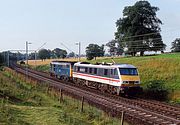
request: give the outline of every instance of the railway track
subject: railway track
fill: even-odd
[[[114,115],[118,115],[123,111],[125,111],[126,120],[137,124],[154,124],[175,125],[179,125],[180,123],[180,108],[178,107],[174,107],[169,105],[154,101],[149,101],[141,99],[129,99],[115,96],[111,96],[107,94],[106,95],[102,95],[102,93],[97,92],[94,90],[88,89],[88,91],[74,86],[68,85],[70,84],[65,84],[58,80],[49,76],[45,73],[43,73],[29,69],[28,70],[28,76],[38,80],[47,82],[51,84],[53,86],[57,88],[62,89],[70,94],[77,96],[83,96],[86,101],[93,104],[106,111],[109,112]],[[26,72],[24,68],[14,66],[14,69],[19,72],[23,74],[27,73]]]

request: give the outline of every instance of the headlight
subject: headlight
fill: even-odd
[[[139,81],[135,81],[135,84],[139,84],[141,82]]]
[[[126,81],[123,81],[123,84],[128,84],[130,82]]]

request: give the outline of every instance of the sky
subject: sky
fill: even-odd
[[[49,49],[60,48],[64,49],[68,48],[67,52],[74,51],[76,54],[78,51],[78,46],[74,43],[81,42],[81,51],[84,55],[85,49],[90,43],[95,43],[100,45],[105,44],[110,40],[114,39],[114,32],[116,32],[116,27],[115,23],[118,19],[122,17],[122,13],[125,6],[129,6],[133,5],[138,0],[0,0],[0,51],[13,50],[24,50],[26,41],[30,42],[29,49],[36,50],[46,43],[43,48]],[[164,42],[167,46],[166,51],[170,51],[171,46],[171,42],[176,38],[180,37],[180,6],[180,0],[149,0],[152,6],[156,6],[161,9],[156,13],[163,23],[161,27],[162,31],[161,33]]]

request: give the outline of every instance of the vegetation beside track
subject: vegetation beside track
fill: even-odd
[[[64,96],[62,104],[59,102],[58,97],[59,94],[54,90],[48,91],[48,84],[38,84],[38,82],[30,79],[26,79],[23,75],[18,74],[13,71],[9,69],[4,70],[6,71],[0,71],[0,124],[21,124],[30,125],[49,124],[54,125],[58,124],[67,125],[87,125],[89,124],[108,125],[114,124],[112,125],[120,124],[120,120],[110,117],[105,113],[87,104],[84,105],[84,112],[81,112],[81,102],[71,98],[72,97]]]
[[[142,85],[144,89],[144,90],[148,90],[148,86],[151,86],[148,84],[156,84],[158,85],[163,83],[163,86],[157,86],[155,89],[157,90],[162,88],[163,90],[167,90],[170,102],[175,103],[180,103],[180,53],[175,53],[173,54],[164,54],[151,56],[137,57],[114,57],[113,60],[117,63],[126,63],[135,65],[139,70]],[[47,61],[49,62],[47,63],[44,62],[45,65],[40,65],[36,67],[37,70],[42,71],[48,71],[49,69],[49,65],[47,64],[51,61]],[[112,58],[106,57],[108,58],[97,58],[97,60],[94,60],[90,61],[91,63],[100,62],[112,62]],[[83,58],[82,60],[85,61],[87,61]]]

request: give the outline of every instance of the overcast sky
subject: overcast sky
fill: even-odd
[[[82,53],[85,53],[85,47],[90,43],[96,43],[100,45],[108,42],[109,40],[114,39],[114,33],[116,30],[116,26],[115,24],[116,20],[122,17],[122,12],[125,6],[133,5],[137,0],[0,0],[0,51],[8,50],[21,49],[25,49],[25,42],[28,41],[32,43],[29,47],[31,49],[38,49],[43,43],[48,42],[43,48],[52,49],[58,47],[64,49],[66,48],[60,43],[62,43],[72,51],[77,52],[78,46],[74,44],[79,41],[82,45]],[[180,37],[180,0],[149,0],[152,6],[156,6],[160,8],[160,11],[158,11],[158,17],[163,21],[162,30],[162,34],[163,40],[167,46],[167,50],[170,51],[171,43],[175,38]]]

